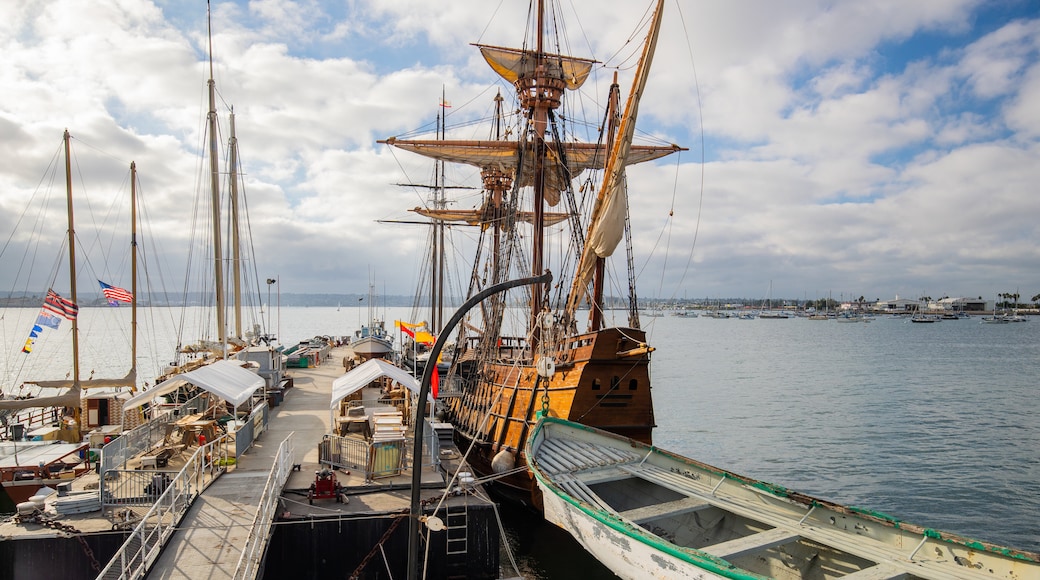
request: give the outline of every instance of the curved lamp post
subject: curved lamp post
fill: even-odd
[[[546,271],[543,275],[508,281],[491,286],[470,298],[458,309],[442,329],[432,349],[421,380],[419,395],[420,406],[426,401],[430,388],[432,372],[436,372],[436,362],[449,335],[469,310],[489,296],[520,286],[549,283],[552,279],[551,273]],[[418,542],[419,520],[421,515],[420,500],[424,417],[414,425],[414,439],[409,527],[407,579],[412,580],[418,578]]]

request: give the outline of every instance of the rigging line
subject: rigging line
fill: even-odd
[[[478,37],[477,42],[479,43],[483,39],[484,35],[490,27],[491,24],[494,20],[498,12],[501,8],[505,1],[506,0],[500,0],[494,11],[493,10],[491,17],[487,21],[487,23],[482,31]]]
[[[696,247],[701,220],[704,197],[705,169],[705,144],[703,124],[703,108],[695,62],[688,41],[687,46],[692,70],[694,77],[694,86],[697,97],[696,101],[699,121],[699,132],[701,152],[700,177],[698,203],[695,225],[689,255],[676,291],[681,287],[685,280],[690,268]],[[680,3],[676,2],[679,19],[688,40],[689,34],[682,12]],[[679,168],[678,163],[676,168],[677,182]]]
[[[410,183],[414,181],[414,180],[410,178],[399,158],[396,156],[396,152],[394,147],[388,144],[385,145],[389,150],[391,155],[401,171],[405,175],[406,181]],[[426,208],[426,201],[420,193],[419,188],[412,187],[411,189],[418,199],[421,206]]]

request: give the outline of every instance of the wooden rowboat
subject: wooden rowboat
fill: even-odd
[[[545,518],[572,534],[586,549],[622,578],[685,578],[884,579],[907,578],[936,579],[1040,579],[1040,555],[973,540],[903,522],[880,513],[832,503],[711,466],[610,433],[561,419],[541,418],[527,442],[526,457],[542,495]]]

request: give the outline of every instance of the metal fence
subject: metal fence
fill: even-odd
[[[167,482],[163,472],[149,472],[160,476],[159,485],[166,487],[154,498],[148,498],[154,503],[104,569],[97,575],[97,580],[134,580],[143,578],[149,568],[159,556],[165,543],[176,530],[176,526],[198,495],[226,470],[228,451],[228,436],[222,435],[215,440],[198,448],[182,469]],[[123,480],[128,482],[118,496],[110,491],[119,486],[110,486],[108,497],[102,496],[103,506],[125,505],[149,495],[148,484],[138,487],[141,482],[132,474],[148,472],[113,470],[105,474],[117,481]]]
[[[165,439],[167,426],[173,416],[184,416],[198,412],[204,406],[199,395],[176,408],[163,413],[144,424],[114,439],[105,445],[101,450],[98,469],[100,480],[100,491],[104,499],[108,482],[115,476],[107,474],[114,471],[127,470],[127,464],[130,459],[148,450]]]
[[[241,456],[252,446],[255,440],[264,430],[268,424],[270,408],[266,401],[257,405],[245,420],[242,425],[238,426],[235,432],[236,456]]]
[[[266,483],[262,497],[243,550],[233,576],[233,580],[251,580],[256,578],[263,558],[263,554],[275,515],[281,490],[284,485],[295,462],[295,452],[293,444],[293,431],[280,444],[272,470]]]
[[[411,439],[395,441],[373,442],[356,437],[327,434],[319,444],[319,463],[337,468],[353,470],[364,473],[366,480],[370,480],[397,475],[409,465]],[[428,429],[424,432],[423,465],[433,465],[439,463],[439,445],[436,435]]]

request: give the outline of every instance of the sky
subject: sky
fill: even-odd
[[[1040,4],[1030,0],[712,2],[667,0],[665,22],[639,114],[640,135],[689,150],[628,171],[639,295],[667,298],[766,297],[778,298],[959,296],[992,298],[998,293],[1040,294],[1040,201]],[[419,227],[379,222],[414,219],[406,210],[423,203],[428,191],[396,184],[428,182],[433,171],[429,160],[376,143],[391,136],[420,135],[434,124],[443,91],[448,119],[481,136],[494,93],[512,89],[490,69],[470,42],[515,47],[524,41],[528,3],[521,0],[433,2],[422,0],[261,0],[212,3],[214,70],[221,124],[233,105],[258,276],[278,278],[285,293],[366,293],[370,282],[387,295],[414,293],[427,239]],[[120,189],[130,160],[137,164],[158,263],[167,268],[165,283],[175,290],[199,187],[206,102],[206,3],[201,0],[31,0],[0,3],[0,156],[0,227],[9,256],[26,240],[12,235],[27,200],[39,190],[67,127],[76,140],[78,174],[96,195]],[[629,0],[565,1],[558,8],[561,51],[599,61],[569,116],[587,113],[594,123],[615,70],[626,94],[646,4]],[[455,228],[451,259],[468,268],[473,233]],[[452,184],[474,186],[476,174],[463,168],[448,174]],[[129,285],[125,266],[98,267],[118,285]],[[461,190],[455,209],[476,206],[473,191]],[[14,273],[7,268],[0,277],[11,288]]]

